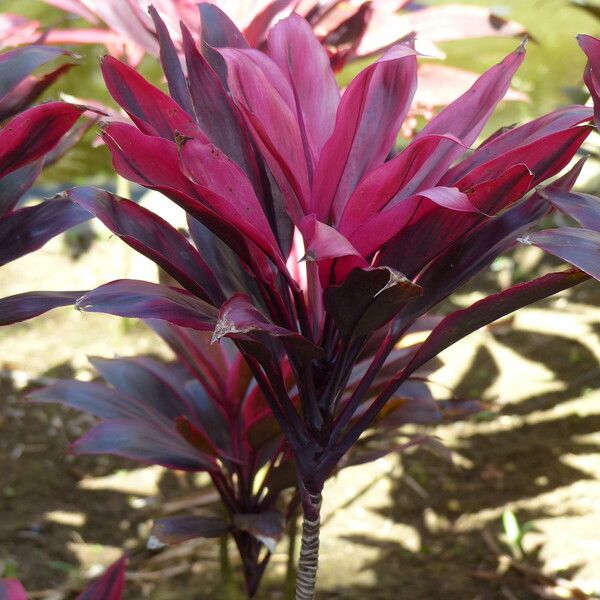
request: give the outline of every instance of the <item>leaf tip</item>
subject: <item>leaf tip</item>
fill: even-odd
[[[516,51],[517,54],[524,54],[526,51],[527,46],[529,41],[529,37],[531,37],[527,34],[525,34],[519,46]]]

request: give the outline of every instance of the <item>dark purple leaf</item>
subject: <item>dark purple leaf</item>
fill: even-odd
[[[214,466],[209,458],[195,450],[182,438],[166,435],[164,430],[155,428],[148,424],[137,421],[127,420],[111,420],[103,420],[75,442],[72,447],[72,451],[76,454],[112,454],[146,464],[158,464],[168,468],[189,471],[211,470]]]
[[[116,196],[97,188],[81,187],[66,191],[67,198],[99,218],[108,228],[136,250],[154,261],[184,287],[205,300],[220,303],[224,298],[218,283],[210,269],[196,249],[172,226],[157,215],[133,202]]]
[[[600,231],[600,199],[590,194],[571,192],[560,189],[550,186],[542,191],[543,195],[549,199],[552,205],[562,212],[574,219],[584,228],[596,231]]]
[[[0,122],[24,110],[29,106],[48,88],[59,78],[76,65],[70,63],[63,65],[40,77],[30,76],[23,80],[6,95],[0,99]]]
[[[384,267],[370,270],[356,269],[352,270],[343,284],[335,287],[330,287],[325,290],[325,305],[328,311],[333,317],[338,328],[344,339],[348,340],[353,337],[368,335],[388,322],[411,300],[422,293],[422,289],[408,280],[402,275],[390,269]]]
[[[221,349],[221,345],[210,345],[210,334],[175,326],[165,321],[155,320],[148,320],[146,323],[166,342],[178,358],[201,383],[205,389],[209,390],[213,399],[218,400],[225,397],[225,374],[227,367]]]
[[[236,528],[249,533],[264,544],[271,553],[274,552],[276,544],[282,536],[285,530],[285,518],[279,511],[266,511],[265,512],[253,514],[235,514],[233,517],[233,523]]]
[[[201,21],[201,50],[203,55],[222,81],[223,85],[227,86],[227,69],[224,59],[213,49],[226,47],[233,48],[250,48],[243,35],[230,18],[219,8],[212,4],[201,2],[199,6]]]
[[[38,68],[62,56],[73,56],[63,48],[40,45],[29,45],[7,52],[0,54],[0,105],[2,105],[5,96],[21,82]],[[1,121],[6,115],[0,118]]]
[[[163,427],[169,425],[169,421],[159,414],[153,415],[154,412],[141,394],[136,393],[129,396],[105,385],[100,383],[71,380],[64,380],[52,384],[39,390],[32,392],[28,397],[30,401],[41,403],[58,403],[106,419],[118,419],[148,421],[153,421],[161,423]],[[174,433],[174,427],[170,428]]]
[[[150,5],[148,10],[152,19],[157,32],[160,50],[160,59],[162,67],[166,77],[171,97],[180,105],[187,114],[194,115],[190,94],[178,53],[172,40],[167,27],[154,6]]]
[[[188,415],[192,414],[182,381],[177,385],[170,382],[162,372],[163,365],[152,359],[143,357],[108,359],[97,357],[93,357],[89,359],[94,367],[107,382],[122,394],[135,399],[143,404],[154,409],[168,421],[173,421],[179,416],[184,414]],[[110,417],[105,414],[105,418],[120,418],[116,416]]]
[[[58,291],[40,291],[36,292],[27,292],[7,297],[0,299],[0,326],[7,325],[23,321],[40,315],[52,309],[64,306],[75,305],[76,301],[86,292],[82,291],[72,292]]]
[[[180,515],[178,516],[161,519],[155,521],[151,534],[157,538],[161,542],[167,544],[175,544],[196,538],[216,538],[224,536],[231,532],[231,525],[222,519],[216,517],[212,517],[191,515]]]
[[[201,128],[215,146],[219,148],[230,158],[239,165],[256,188],[259,175],[256,154],[253,148],[242,117],[229,94],[216,74],[196,47],[194,39],[185,26],[182,30],[183,40],[189,83],[190,93],[198,122]]]
[[[570,263],[600,281],[600,232],[586,229],[564,227],[562,228],[534,232],[519,241],[527,244],[531,244]]]
[[[0,180],[0,217],[4,215],[15,207],[20,199],[31,187],[41,172],[44,160],[40,159],[22,167],[10,173]]]
[[[459,340],[479,329],[519,309],[585,281],[589,276],[577,269],[562,272],[552,273],[525,283],[519,284],[501,292],[489,296],[477,302],[469,307],[450,314],[436,327],[415,355],[404,371],[405,376],[412,373],[419,367]]]
[[[258,341],[262,341],[261,334],[281,338],[293,347],[295,351],[301,354],[306,358],[318,358],[323,354],[321,349],[299,333],[274,324],[253,305],[248,297],[242,294],[236,294],[222,305],[214,331],[213,340],[216,341],[223,337],[255,337]]]
[[[0,266],[40,248],[51,239],[74,226],[84,222],[91,218],[89,212],[63,199],[53,199],[34,206],[19,209],[0,218]]]
[[[215,308],[184,290],[180,290],[148,282],[135,280],[118,280],[106,284],[88,292],[77,301],[76,307],[80,310],[87,312],[100,312],[125,317],[147,319],[162,319],[181,326],[204,331],[208,331],[213,329],[217,321],[218,312]]]

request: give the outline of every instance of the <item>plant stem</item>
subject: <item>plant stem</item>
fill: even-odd
[[[230,560],[228,544],[229,540],[227,535],[220,538],[220,553],[219,551],[221,575],[223,589],[227,592],[231,589],[232,583],[232,570]]]
[[[320,493],[316,494],[306,493],[306,500],[303,501],[303,515],[301,548],[296,585],[296,600],[314,600],[316,588],[316,578],[318,569],[319,553],[320,516],[322,497]]]

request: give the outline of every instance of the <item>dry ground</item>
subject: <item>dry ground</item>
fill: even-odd
[[[440,426],[433,432],[458,453],[455,467],[424,450],[346,470],[326,487],[320,590],[322,599],[492,600],[541,598],[561,576],[590,595],[600,593],[600,290],[592,284],[585,284],[574,292],[521,311],[511,323],[472,336],[444,353],[445,366],[432,376],[439,383],[456,387],[460,396],[487,400],[489,411],[469,421]],[[210,540],[156,554],[143,549],[152,519],[164,504],[192,494],[195,483],[154,467],[142,469],[125,461],[102,458],[75,458],[64,454],[69,443],[89,426],[91,418],[55,407],[27,406],[22,388],[59,376],[91,377],[84,356],[166,352],[151,335],[135,323],[63,309],[36,321],[0,330],[0,365],[4,379],[0,389],[0,574],[20,576],[35,598],[61,600],[126,547],[132,552],[128,598],[199,600],[234,596],[218,589],[217,546]],[[34,287],[84,289],[120,274],[154,273],[122,250],[119,239],[102,240],[75,263],[66,257],[61,241],[55,241],[41,253],[4,267],[0,273],[1,296]],[[524,561],[533,571],[525,575],[495,553],[510,554],[502,538],[501,516],[509,508],[521,523],[532,521],[536,530],[524,536]],[[286,543],[280,543],[260,598],[279,599],[286,558]],[[535,573],[551,576],[544,589]],[[457,300],[463,304],[476,298],[467,292]]]

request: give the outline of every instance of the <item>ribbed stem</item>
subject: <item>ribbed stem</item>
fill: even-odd
[[[319,559],[320,514],[322,498],[321,494],[307,494],[310,501],[310,506],[304,506],[302,529],[301,547],[296,585],[296,600],[314,600],[316,588],[316,581]]]

